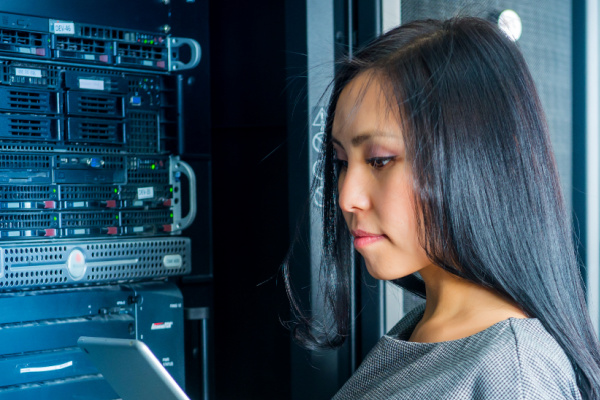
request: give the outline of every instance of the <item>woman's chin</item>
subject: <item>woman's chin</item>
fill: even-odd
[[[395,271],[387,271],[381,268],[374,266],[367,262],[365,262],[366,268],[368,273],[374,278],[378,280],[387,280],[385,281],[393,280],[401,278],[410,274],[411,273],[404,274],[400,274]]]

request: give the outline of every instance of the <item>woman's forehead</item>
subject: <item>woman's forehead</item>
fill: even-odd
[[[399,129],[400,122],[397,104],[394,99],[390,84],[385,81],[379,74],[372,73],[367,71],[356,76],[343,89],[337,101],[332,128],[333,137],[340,138],[346,134],[359,133],[365,131],[387,131],[391,128]]]

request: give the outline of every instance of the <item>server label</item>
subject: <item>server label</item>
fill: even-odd
[[[156,322],[151,325],[151,330],[156,330],[171,329],[173,325],[173,322],[171,321],[167,322]]]
[[[153,187],[142,187],[137,189],[138,193],[138,199],[142,200],[143,199],[150,199],[154,198],[154,194]]]
[[[165,255],[163,258],[163,263],[166,268],[178,268],[182,266],[182,259],[181,255],[175,254],[173,255]]]
[[[72,22],[63,22],[56,20],[51,20],[50,23],[51,32],[56,34],[71,35],[75,34],[74,23]]]
[[[103,80],[83,79],[79,79],[79,86],[82,90],[83,89],[104,90],[104,82]]]
[[[15,72],[16,76],[21,76],[30,77],[41,78],[42,76],[42,70],[23,68],[15,68]]]

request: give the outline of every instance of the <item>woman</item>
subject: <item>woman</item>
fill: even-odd
[[[411,311],[379,342],[334,399],[484,399],[600,399],[600,347],[588,315],[568,217],[564,205],[543,111],[527,66],[516,45],[491,23],[473,17],[441,21],[412,22],[386,33],[338,67],[329,104],[323,167],[325,201],[323,211],[325,296],[335,322],[328,332],[303,315],[285,281],[299,320],[293,331],[297,340],[309,348],[339,347],[349,328],[349,265],[346,245],[352,237],[355,249],[362,255],[369,273],[376,278],[390,280],[426,298],[426,304]]]

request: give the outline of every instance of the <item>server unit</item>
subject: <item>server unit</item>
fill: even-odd
[[[0,303],[5,311],[0,319],[2,338],[0,365],[0,399],[74,398],[97,399],[113,399],[118,397],[102,377],[88,358],[75,344],[80,336],[97,336],[143,340],[179,384],[184,388],[183,339],[183,318],[182,295],[175,285],[158,282],[148,282],[135,284],[14,292],[0,294]]]

